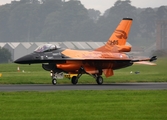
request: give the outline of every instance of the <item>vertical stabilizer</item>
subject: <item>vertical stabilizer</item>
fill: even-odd
[[[115,52],[113,51],[118,52],[129,52],[131,50],[131,46],[127,46],[125,45],[126,43],[127,37],[128,39],[128,34],[129,34],[132,23],[133,20],[130,18],[123,18],[113,33],[110,37],[106,44],[103,46],[95,50],[98,51],[111,51]]]

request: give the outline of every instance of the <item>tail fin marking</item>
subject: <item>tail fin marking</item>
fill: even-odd
[[[98,51],[111,51],[124,52],[128,52],[132,49],[130,48],[132,47],[124,45],[126,44],[126,41],[128,37],[128,33],[129,34],[132,23],[133,20],[130,18],[123,18],[122,20],[117,27],[113,33],[110,37],[106,44],[103,46],[95,50]]]

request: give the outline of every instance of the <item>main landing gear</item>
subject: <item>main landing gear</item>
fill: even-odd
[[[99,75],[96,79],[96,81],[98,85],[102,85],[103,83],[103,78],[100,76]]]
[[[93,76],[95,78],[98,85],[102,85],[103,83],[103,78],[99,75],[90,75]],[[74,86],[75,85],[78,83],[78,79],[81,78],[77,76],[73,76],[71,80],[71,82]],[[80,74],[80,76],[81,76],[81,75]]]
[[[93,74],[93,75],[86,72],[83,67],[81,67],[77,76],[73,76],[71,80],[71,82],[74,86],[75,85],[78,83],[78,79],[83,75],[81,74],[85,74],[84,73],[89,75],[95,78],[96,81],[98,85],[102,85],[103,83],[103,78],[98,74]],[[103,73],[101,72],[100,72],[101,74]]]
[[[71,83],[74,85],[76,85],[78,83],[78,79],[77,76],[73,76],[71,79]]]
[[[102,72],[101,72],[98,74],[90,74],[85,71],[83,67],[81,67],[79,71],[77,76],[73,76],[71,79],[71,83],[74,85],[76,85],[77,84],[79,79],[82,75],[83,74],[87,74],[93,77],[93,79],[94,77],[98,85],[102,85],[103,83],[103,77],[101,76]],[[52,83],[54,85],[58,84],[57,83],[57,78],[60,78],[61,75],[63,78],[63,75],[55,73],[52,71],[51,71],[50,75],[51,73]]]

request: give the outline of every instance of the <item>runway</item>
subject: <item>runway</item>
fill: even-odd
[[[34,84],[12,85],[0,85],[0,91],[6,92],[15,91],[50,91],[67,90],[160,90],[167,89],[167,82],[162,82],[164,83],[121,83],[105,84],[101,85],[93,84],[82,84],[74,85],[68,84],[56,85],[56,86],[49,84]]]

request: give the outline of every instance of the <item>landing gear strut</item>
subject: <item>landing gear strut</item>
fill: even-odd
[[[51,69],[50,74],[50,75],[52,79],[52,84],[55,85],[57,84],[57,81],[54,73]]]

